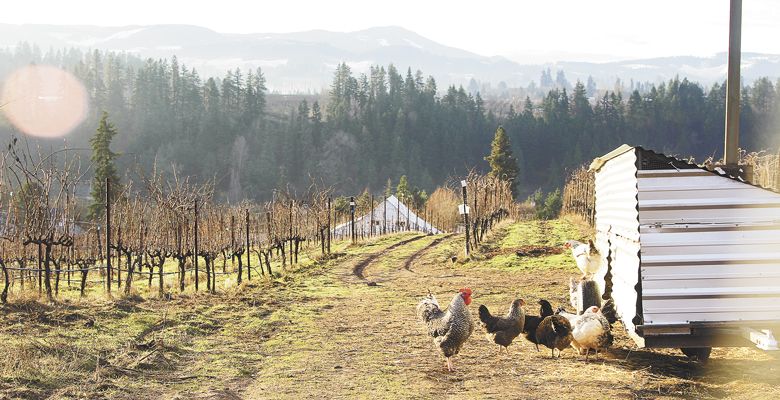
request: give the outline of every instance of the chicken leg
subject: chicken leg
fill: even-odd
[[[446,358],[448,370],[450,372],[454,371],[454,370],[450,356]]]

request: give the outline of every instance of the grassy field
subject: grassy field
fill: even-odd
[[[500,354],[478,329],[455,360],[456,371],[450,373],[415,318],[415,304],[430,290],[444,303],[462,286],[474,289],[473,315],[480,303],[502,313],[516,296],[527,300],[527,310],[536,314],[536,300],[545,297],[555,305],[568,303],[568,278],[578,272],[562,245],[565,240],[586,238],[588,230],[568,220],[503,223],[494,230],[468,261],[462,258],[462,236],[424,236],[414,233],[397,234],[352,245],[341,243],[330,258],[316,258],[317,250],[271,280],[257,276],[238,287],[220,283],[217,295],[186,293],[166,301],[137,295],[112,299],[96,294],[84,301],[70,299],[52,305],[20,298],[0,310],[0,398],[234,399],[275,398],[617,398],[780,398],[780,363],[774,356],[752,349],[715,349],[708,365],[691,362],[677,350],[637,350],[617,324],[615,346],[600,359],[586,363],[571,350],[564,351],[562,359],[550,359],[547,351],[538,352],[522,338],[510,347],[510,355]]]

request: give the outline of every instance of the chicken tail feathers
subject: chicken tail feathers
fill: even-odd
[[[617,314],[614,301],[611,297],[601,306],[601,311],[604,316],[609,322],[610,324],[614,324],[617,320]]]
[[[426,323],[437,316],[442,313],[442,312],[436,299],[433,295],[427,295],[417,306],[417,314],[418,318],[421,322]]]
[[[493,327],[495,319],[495,317],[491,315],[488,309],[485,305],[480,305],[478,310],[479,314],[479,319],[485,326],[488,332],[492,332],[494,331]]]
[[[564,337],[568,335],[571,331],[571,326],[569,322],[563,316],[559,318],[552,318],[551,322],[553,331],[556,335],[560,337]]]

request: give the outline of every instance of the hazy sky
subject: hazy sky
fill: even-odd
[[[473,0],[469,1],[395,0],[376,1],[358,0],[286,0],[264,1],[214,0],[120,0],[5,0],[0,22],[9,23],[89,24],[106,26],[171,23],[201,25],[220,32],[237,33],[264,32],[286,32],[316,29],[351,31],[376,26],[395,25],[404,27],[443,44],[464,49],[487,56],[500,55],[523,61],[583,60],[594,61],[677,55],[708,55],[727,50],[729,0],[538,0]],[[780,54],[780,0],[744,0],[742,50]]]

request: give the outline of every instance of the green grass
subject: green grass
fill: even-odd
[[[483,242],[466,263],[467,266],[477,268],[492,268],[510,271],[527,271],[560,269],[565,270],[576,269],[576,265],[568,250],[562,247],[567,240],[585,240],[591,232],[589,228],[570,219],[557,219],[550,221],[542,221],[536,220],[513,222],[515,221],[505,221],[497,225],[486,237]],[[547,248],[561,253],[534,257],[526,256],[520,257],[515,254],[516,250],[529,248],[530,247]]]

